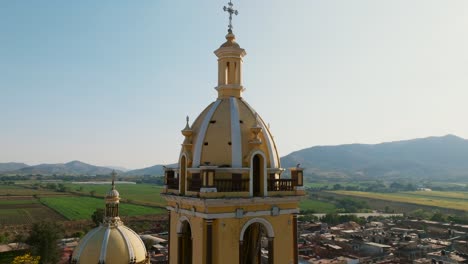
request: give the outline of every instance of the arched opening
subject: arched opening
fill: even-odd
[[[229,78],[230,70],[230,64],[228,61],[226,64],[225,70],[225,74],[224,78],[225,76],[224,84],[229,84],[229,80],[230,76]]]
[[[239,246],[239,264],[260,264],[264,263],[273,264],[274,262],[274,254],[273,243],[274,239],[271,225],[264,219],[253,219],[246,223],[241,232],[241,238]]]
[[[181,158],[180,165],[180,178],[179,180],[180,188],[179,190],[180,194],[184,195],[185,194],[186,186],[186,170],[187,166],[186,157],[184,154]]]
[[[265,195],[264,190],[264,170],[265,166],[264,162],[264,157],[260,154],[255,154],[252,159],[251,167],[252,175],[251,173],[253,189],[252,187],[253,195],[254,196],[263,196]]]
[[[183,221],[180,233],[178,233],[178,251],[179,249],[178,256],[178,263],[181,264],[192,264],[192,236],[191,229],[190,225],[188,221]]]

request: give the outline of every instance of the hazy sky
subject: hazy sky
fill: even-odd
[[[96,0],[57,1],[0,1],[0,162],[57,163],[78,160],[99,165],[116,165],[135,168],[176,161],[183,138],[179,131],[184,127],[186,114],[193,120],[208,104],[216,99],[217,61],[213,52],[224,41],[228,20],[222,8],[228,0],[166,1],[159,0],[133,1]],[[468,0],[352,0],[254,0],[233,0],[240,14],[234,18],[234,31],[240,44],[247,52],[244,62],[244,97],[270,125],[281,155],[310,146],[349,143],[371,143],[449,134],[468,138]]]

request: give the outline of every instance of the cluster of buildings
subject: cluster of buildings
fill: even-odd
[[[317,223],[303,222],[299,224],[299,237],[298,250],[300,258],[300,263],[326,264],[330,263],[343,264],[372,263],[401,263],[424,264],[445,264],[468,263],[468,248],[467,244],[468,232],[468,226],[453,225],[431,221],[417,220],[401,220],[395,221],[387,219],[380,221],[371,221],[361,225],[354,222],[343,223],[335,226],[329,226],[325,223]]]
[[[385,219],[380,221],[370,221],[361,225],[354,222],[348,222],[332,226],[325,223],[315,222],[304,222],[298,221],[298,241],[297,248],[299,264],[357,264],[378,263],[382,264],[399,263],[424,264],[451,264],[468,263],[468,226],[422,220],[397,220]],[[140,234],[139,237],[146,247],[146,254],[143,263],[152,263],[165,264],[169,263],[170,253],[168,232],[154,234]],[[269,247],[267,231],[260,237],[258,263],[263,264],[269,263]],[[77,239],[65,239],[60,241],[67,250],[61,263],[69,263],[70,259],[66,257],[75,252],[79,251]],[[100,243],[100,247],[93,246],[89,248],[94,251],[103,246]]]

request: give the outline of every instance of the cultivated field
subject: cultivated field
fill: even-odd
[[[330,193],[333,193],[341,195],[357,197],[369,199],[374,199],[395,202],[419,205],[435,207],[446,209],[450,209],[462,211],[468,211],[468,193],[458,192],[417,191],[413,192],[384,193],[376,193],[353,191],[334,191]]]
[[[305,199],[300,202],[300,209],[303,210],[310,210],[314,212],[315,213],[331,213],[335,212],[336,208],[334,204],[316,200],[313,200],[309,198]]]
[[[38,190],[21,186],[19,185],[4,185],[0,184],[0,197],[3,196],[23,196],[44,195],[56,195],[57,193],[52,191],[46,190]]]
[[[103,198],[110,188],[110,184],[102,185],[76,184],[67,183],[65,186],[75,193],[80,193],[87,196],[77,196],[71,193],[42,189],[38,189],[32,188],[32,183],[20,185],[0,185],[0,225],[29,224],[43,220],[59,221],[89,219],[94,211],[98,208],[104,209],[105,205]],[[165,209],[155,208],[155,206],[165,206],[165,203],[159,195],[163,187],[147,184],[123,184],[117,186],[122,198],[120,209],[120,216],[136,216],[162,214],[165,213]],[[98,198],[90,197],[91,192]]]
[[[134,203],[143,204],[141,205],[159,206],[164,207],[166,204],[165,200],[160,196],[160,192],[162,191],[162,187],[160,186],[149,184],[118,184],[117,182],[116,188],[119,192],[122,199]],[[111,185],[106,185],[98,184],[100,185],[88,184],[66,184],[66,186],[70,188],[71,191],[87,195],[90,195],[91,190],[95,192],[95,196],[102,197],[109,191]]]
[[[85,197],[76,197],[70,196],[68,197],[46,197],[40,198],[41,203],[51,208],[69,220],[91,219],[91,216],[96,209],[97,208],[104,208],[104,200],[99,198]],[[167,213],[164,209],[156,208],[125,203],[121,203],[119,207],[119,214],[122,216],[150,215]]]
[[[11,199],[0,199],[0,226],[6,225],[29,224],[45,220],[57,221],[66,220],[62,216],[49,208],[39,203],[38,199],[28,199],[22,198],[14,200],[9,197]]]

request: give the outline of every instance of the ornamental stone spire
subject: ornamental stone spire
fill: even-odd
[[[119,206],[120,196],[118,191],[116,190],[115,185],[115,179],[117,175],[117,174],[114,170],[111,174],[112,178],[112,186],[111,188],[106,195],[105,200],[105,211],[104,224],[108,224],[115,225],[121,224],[120,218],[119,215]]]
[[[237,15],[238,11],[234,9],[231,0],[227,6],[229,7],[224,6],[223,10],[229,13],[229,18],[228,33],[225,37],[227,41],[221,45],[219,49],[214,52],[218,58],[218,86],[215,88],[218,92],[218,98],[223,98],[232,97],[241,98],[241,94],[244,89],[242,85],[242,68],[243,58],[246,54],[245,50],[241,48],[235,40],[235,36],[232,31],[232,14]]]

